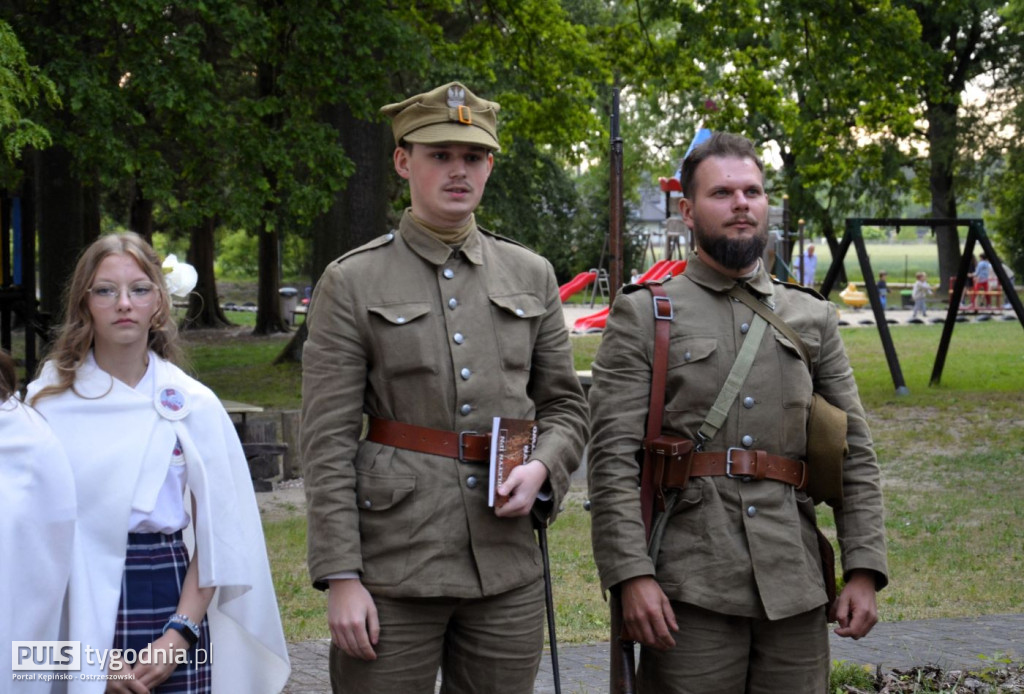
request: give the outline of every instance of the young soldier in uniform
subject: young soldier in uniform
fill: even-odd
[[[662,432],[694,440],[721,390],[755,317],[753,310],[726,293],[737,284],[768,306],[800,335],[811,351],[811,371],[789,340],[770,326],[757,346],[752,367],[717,434],[702,443],[701,462],[667,514],[656,562],[647,554],[638,483],[637,451],[641,448],[650,395],[655,322],[648,290],[631,291],[616,301],[593,368],[592,437],[588,462],[594,550],[603,589],[620,590],[625,637],[642,643],[637,690],[657,693],[818,694],[826,689],[829,667],[826,597],[815,530],[815,506],[796,480],[790,483],[772,479],[776,461],[802,471],[807,445],[807,421],[813,391],[848,412],[848,453],[843,470],[844,504],[835,513],[846,585],[834,606],[841,636],[862,638],[876,622],[875,592],[888,582],[878,466],[857,389],[837,328],[837,311],[811,290],[774,282],[759,260],[767,238],[768,203],[763,185],[763,166],[749,140],[720,132],[692,152],[683,164],[681,212],[697,239],[684,274],[664,284],[675,311],[671,325]],[[742,468],[726,465],[727,455],[735,462],[770,460],[763,469],[727,477]]]
[[[334,692],[433,692],[439,666],[446,692],[532,692],[543,643],[544,601],[541,558],[533,533],[530,512],[540,494],[553,518],[581,456],[586,436],[587,407],[574,368],[554,273],[549,263],[524,247],[477,227],[474,216],[499,147],[496,137],[497,104],[479,98],[456,82],[381,109],[393,121],[395,170],[410,183],[411,204],[397,228],[331,263],[316,286],[307,319],[309,334],[303,357],[303,455],[309,512],[309,568],[315,586],[328,589],[328,620],[332,636],[331,676]],[[493,416],[539,420],[539,437],[531,460],[513,472],[500,492],[511,495],[508,504],[496,511],[488,506],[488,453]],[[367,438],[360,441],[364,412],[370,418]]]

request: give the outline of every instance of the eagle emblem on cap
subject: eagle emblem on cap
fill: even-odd
[[[451,108],[456,108],[465,104],[465,89],[459,86],[450,86],[447,92],[447,105]]]

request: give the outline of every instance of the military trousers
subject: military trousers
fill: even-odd
[[[644,647],[641,652],[637,676],[638,694],[822,694],[827,691],[830,662],[825,607],[781,620],[749,618],[721,614],[680,602],[672,602],[680,632],[673,634],[676,645],[666,652]]]
[[[440,673],[442,694],[479,694],[485,692],[508,694],[532,694],[543,647],[545,614],[543,582],[539,581],[495,596],[475,599],[439,598],[392,598],[374,595],[380,626],[379,642],[375,648],[377,660],[366,661],[350,657],[332,643],[330,650],[330,675],[333,694],[365,694],[372,691],[390,694],[433,694]]]

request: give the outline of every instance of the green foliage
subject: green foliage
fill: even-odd
[[[577,220],[581,205],[577,189],[567,172],[549,152],[539,149],[530,140],[518,139],[496,157],[496,164],[487,185],[487,193],[476,217],[479,223],[497,233],[514,238],[545,256],[554,266],[559,277],[566,278],[579,271],[579,265],[593,257],[594,241],[588,237]]]
[[[890,49],[912,40],[917,26],[911,13],[890,7],[888,0],[854,4],[833,3],[826,9],[816,2],[681,4],[675,14],[680,26],[677,38],[681,54],[672,64],[676,70],[698,71],[705,76],[705,88],[690,98],[711,99],[716,107],[705,115],[710,128],[743,132],[759,143],[773,141],[778,145],[783,165],[783,180],[794,215],[827,229],[850,210],[881,209],[888,205],[903,179],[897,167],[890,162],[894,139],[912,132],[913,82],[914,67],[910,55]],[[873,133],[869,145],[861,140],[863,133]]]
[[[43,148],[52,142],[49,132],[41,125],[27,117],[26,112],[41,105],[45,108],[58,108],[60,103],[55,85],[30,64],[25,51],[8,23],[0,18],[0,156],[0,180],[6,179],[13,184],[13,173],[9,169],[19,158],[24,148],[29,147]]]
[[[258,276],[258,237],[243,230],[223,230],[217,234],[215,270],[219,279],[251,281]],[[284,236],[281,258],[282,266],[282,279],[308,276],[308,241],[297,233]]]
[[[222,233],[219,238],[217,257],[215,264],[215,268],[220,276],[227,278],[251,278],[257,276],[258,237],[241,230]]]

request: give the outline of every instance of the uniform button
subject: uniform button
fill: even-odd
[[[463,404],[460,408],[460,413],[463,415],[469,415],[472,410],[471,404]]]
[[[363,506],[368,509],[372,507],[372,502],[370,499],[366,499],[365,501],[364,499]]]
[[[467,380],[470,378],[471,374],[471,370],[467,368],[463,368],[460,373],[461,376],[463,380]]]
[[[749,330],[750,329],[750,325],[748,323],[744,323],[740,325],[740,330],[742,334],[746,334]]]
[[[447,279],[452,279],[454,276],[454,272],[451,268],[447,268],[442,272],[443,276]]]
[[[449,308],[454,310],[457,307],[458,303],[456,299],[452,298],[448,300],[448,304]]]
[[[525,313],[523,309],[519,308],[515,308],[515,314],[520,317],[524,316]]]
[[[743,406],[748,409],[753,408],[755,404],[755,401],[753,397],[748,396],[743,399]]]
[[[749,435],[742,436],[741,442],[743,446],[748,448],[753,445],[754,441],[753,437]]]
[[[466,484],[467,488],[471,489],[475,489],[478,485],[478,478],[472,475],[466,478]]]
[[[692,358],[691,352],[690,351],[686,351],[683,356],[684,360],[689,362]]]
[[[746,512],[747,516],[752,518],[756,515],[757,511],[757,510],[756,506],[750,505],[746,510]]]
[[[453,336],[453,340],[455,343],[460,345],[464,343],[465,337],[460,333],[456,332]]]
[[[406,319],[404,316],[400,316],[396,318],[396,323],[400,324],[404,324],[405,321],[406,323]]]

